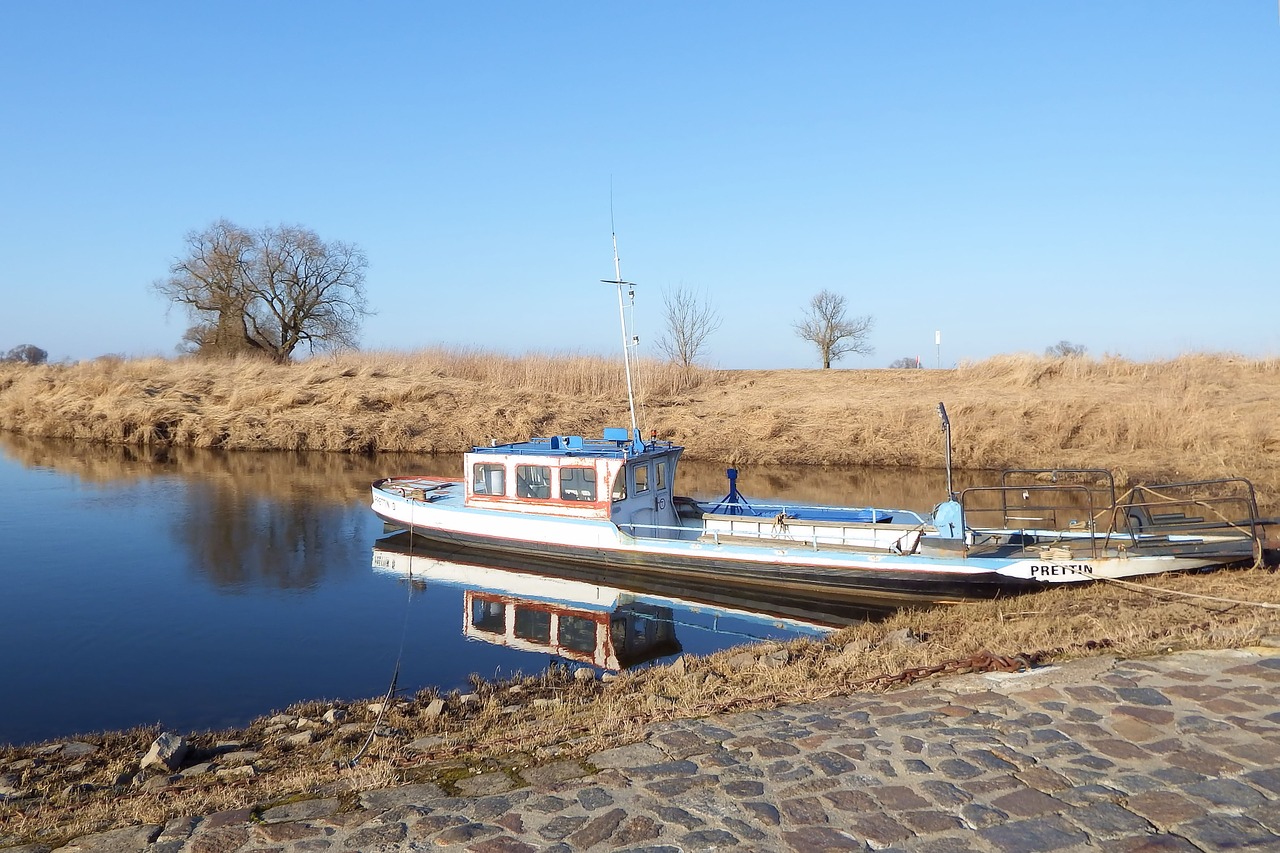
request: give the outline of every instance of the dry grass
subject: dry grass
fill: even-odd
[[[646,362],[637,367],[643,429],[687,445],[689,458],[728,462],[939,467],[941,460],[936,404],[943,400],[952,416],[957,468],[984,469],[1011,466],[1100,466],[1134,477],[1248,475],[1263,480],[1280,474],[1280,433],[1273,407],[1280,394],[1280,361],[1192,354],[1166,362],[1138,363],[1115,359],[1001,357],[949,370],[707,371]],[[364,352],[279,366],[255,360],[226,362],[103,359],[67,366],[0,365],[0,428],[28,435],[74,438],[139,446],[429,453],[460,452],[475,444],[557,433],[596,435],[602,426],[627,424],[625,378],[616,360],[572,354],[513,357],[471,350],[426,350],[414,354]]]
[[[255,359],[223,361],[106,358],[72,365],[46,365],[23,370],[0,364],[0,428],[34,436],[69,438],[146,446],[173,445],[206,448],[264,450],[458,452],[478,442],[506,435],[573,431],[595,434],[601,422],[614,422],[625,404],[626,388],[622,367],[604,358],[574,355],[531,355],[519,358],[466,350],[427,350],[412,354],[384,353],[350,354],[280,366]],[[668,396],[684,393],[698,382],[702,374],[655,363],[638,366],[653,394]]]
[[[40,746],[0,749],[0,768],[19,766],[20,783],[39,792],[36,798],[0,804],[0,838],[56,843],[77,835],[134,822],[161,823],[170,818],[236,808],[259,807],[296,797],[339,796],[354,804],[353,792],[405,782],[432,780],[451,790],[455,782],[478,771],[509,770],[556,758],[577,757],[636,739],[646,725],[660,720],[711,715],[813,700],[856,692],[884,676],[990,651],[1001,656],[1023,654],[1044,662],[1103,653],[1135,658],[1183,649],[1248,647],[1280,632],[1278,611],[1099,584],[1057,588],[1018,598],[899,613],[881,622],[849,627],[825,641],[803,640],[754,650],[749,657],[740,649],[624,674],[613,683],[580,682],[559,670],[503,683],[474,682],[475,701],[464,703],[456,693],[448,696],[444,713],[434,717],[425,710],[437,695],[430,690],[395,702],[382,721],[385,731],[354,767],[348,762],[362,747],[375,719],[362,702],[350,706],[351,719],[362,724],[358,732],[320,725],[313,744],[290,749],[268,730],[273,721],[264,717],[243,731],[198,735],[195,746],[210,753],[217,742],[231,740],[260,753],[256,775],[227,782],[207,773],[147,791],[136,763],[157,733],[154,728],[82,737],[100,750],[75,768],[51,755],[39,758]],[[1253,570],[1158,578],[1153,584],[1160,589],[1233,599],[1276,601],[1277,576],[1269,571]],[[289,716],[316,719],[335,704],[318,702],[289,709]],[[406,749],[408,742],[423,736],[438,736],[439,743],[420,754]],[[921,640],[917,645],[892,641],[905,632]],[[783,666],[764,666],[761,657],[787,661]],[[552,699],[558,704],[537,708],[534,699]]]

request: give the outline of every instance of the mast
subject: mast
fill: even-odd
[[[629,295],[634,309],[634,283],[621,280],[620,261],[617,246],[616,231],[612,232],[613,255],[615,270],[615,280],[600,280],[604,283],[614,284],[617,290],[619,313],[623,344],[624,367],[627,388],[633,444],[637,450],[643,450],[643,443],[638,428],[632,378],[629,355],[631,347],[638,344],[638,339],[631,337],[628,332],[623,297],[623,285],[629,287]]]

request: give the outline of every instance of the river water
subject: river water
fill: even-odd
[[[421,553],[418,546],[387,535],[368,507],[370,481],[391,474],[458,474],[461,458],[385,454],[375,458],[327,454],[152,451],[0,435],[0,744],[33,742],[154,723],[181,732],[235,727],[301,700],[370,698],[385,694],[398,661],[400,691],[465,689],[472,674],[487,678],[543,672],[549,665],[591,665],[602,670],[666,661],[681,653],[703,654],[760,639],[823,634],[838,616],[813,613],[811,623],[781,618],[763,601],[755,613],[719,606],[677,589],[628,589],[615,583],[546,580],[515,566],[475,566]],[[738,485],[745,495],[827,503],[845,501],[928,510],[946,490],[942,472],[767,468],[742,467]],[[682,494],[716,499],[725,493],[724,467],[684,461],[676,481]],[[557,616],[559,646],[546,644],[551,613]],[[513,631],[498,623],[507,611],[515,614]]]

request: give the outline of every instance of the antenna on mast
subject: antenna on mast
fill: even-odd
[[[623,353],[632,433],[633,445],[637,450],[643,450],[643,442],[638,427],[630,361],[630,351],[632,346],[638,346],[638,339],[629,335],[623,298],[623,286],[627,286],[632,308],[634,310],[634,284],[621,279],[620,264],[614,220],[612,182],[611,180],[610,195],[610,208],[612,241],[615,276],[613,280],[600,280],[604,283],[613,284],[617,289],[619,313],[623,342]]]

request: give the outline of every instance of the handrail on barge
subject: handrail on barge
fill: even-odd
[[[1268,534],[1266,523],[1258,514],[1255,489],[1248,479],[1237,477],[1135,486],[1117,500],[1113,475],[1104,469],[1013,469],[1002,473],[1002,485],[966,488],[959,498],[968,518],[997,513],[1006,529],[1028,532],[1039,528],[1026,522],[1043,522],[1039,530],[1085,530],[1093,556],[1120,538],[1127,549],[1167,543],[1170,535],[1193,537],[1200,534],[1221,539],[1252,540],[1259,552],[1265,547]],[[1063,524],[1058,517],[1063,512],[1081,513],[1085,519]],[[1000,495],[997,506],[984,505],[981,496],[994,493]],[[1203,511],[1199,515],[1188,514],[1191,506]],[[1229,493],[1214,495],[1205,493],[1225,489]]]

